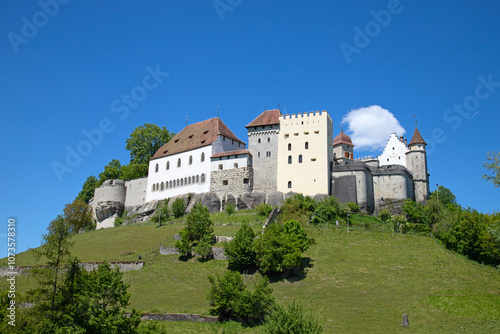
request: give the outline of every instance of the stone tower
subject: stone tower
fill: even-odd
[[[269,193],[277,190],[277,170],[278,148],[278,137],[280,130],[280,120],[281,112],[277,109],[267,110],[262,113],[250,123],[246,127],[248,131],[248,148],[253,158],[254,182],[253,189],[262,191]]]
[[[427,166],[426,149],[426,143],[423,139],[417,127],[416,127],[412,138],[408,146],[409,150],[406,154],[406,165],[408,170],[412,173],[414,186],[415,200],[417,202],[425,203],[430,195],[429,190],[429,178]]]
[[[353,148],[354,146],[349,136],[344,133],[341,127],[341,133],[334,138],[333,143],[333,151],[334,159],[341,164],[345,164],[346,160],[353,160]]]

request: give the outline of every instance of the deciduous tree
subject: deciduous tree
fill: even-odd
[[[171,139],[175,134],[170,132],[164,127],[161,128],[154,124],[147,123],[138,127],[137,126],[126,141],[126,148],[130,153],[130,162],[138,164],[149,164],[149,159],[155,154],[157,150]]]

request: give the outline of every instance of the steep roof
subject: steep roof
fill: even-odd
[[[236,155],[241,155],[246,154],[251,155],[250,151],[247,149],[241,149],[243,150],[238,150],[223,152],[217,153],[211,156],[211,158],[215,158],[227,156]]]
[[[185,128],[167,143],[160,148],[151,159],[151,160],[176,154],[210,145],[221,135],[228,138],[239,142],[245,144],[244,142],[237,138],[225,124],[217,117],[186,126]]]
[[[252,127],[260,126],[269,125],[279,124],[279,116],[281,116],[282,115],[279,109],[274,109],[270,110],[267,110],[262,113],[250,123],[246,126],[247,128]]]
[[[416,127],[412,138],[409,144],[408,145],[409,147],[416,144],[422,144],[426,145],[426,143],[423,139],[417,127]]]
[[[344,133],[343,134],[343,129],[341,129],[341,133],[334,138],[333,142],[333,146],[335,146],[339,144],[346,144],[354,146],[349,136]]]

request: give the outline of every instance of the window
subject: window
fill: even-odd
[[[156,183],[156,190],[159,190],[159,185],[160,184]]]
[[[228,180],[223,180],[223,185],[226,186],[228,185]]]
[[[199,175],[197,175],[196,178],[196,183],[200,182],[199,181]]]
[[[155,166],[155,172],[158,172],[159,168],[159,166],[157,163]]]
[[[184,181],[181,177],[180,181],[180,185],[183,186],[184,184],[183,180]]]
[[[204,183],[205,181],[205,174],[202,174],[201,177],[201,182]]]
[[[353,153],[351,153],[350,156],[351,159],[353,159]]]
[[[299,155],[298,161],[299,159],[299,161],[297,162],[302,163],[302,155]]]
[[[249,184],[249,178],[244,178],[243,181],[244,184]]]
[[[219,170],[223,170],[223,164],[219,164],[218,167]]]
[[[289,134],[284,134],[284,138],[288,138],[289,136]]]
[[[349,158],[349,152],[345,152],[345,158]]]
[[[177,162],[177,167],[180,168],[181,166],[181,159],[179,158]]]
[[[291,189],[292,187],[292,182],[290,181],[288,181],[288,188]]]
[[[191,175],[188,179],[188,184],[191,184]]]
[[[288,164],[292,164],[292,157],[290,156],[288,156]]]
[[[260,159],[260,152],[258,152],[258,156]]]
[[[186,176],[184,179],[184,184],[187,185],[188,183],[187,184],[188,180]]]
[[[178,178],[176,182],[177,186],[180,186],[180,181]]]
[[[172,188],[172,181],[169,181],[169,188]]]
[[[152,191],[155,191],[155,185],[153,183],[152,187]]]
[[[267,141],[268,142],[270,142],[270,138],[268,136]]]
[[[234,140],[232,140],[232,146],[234,144]]]
[[[288,145],[288,151],[291,151],[292,147],[292,145],[290,142]]]
[[[298,133],[294,133],[294,136],[298,136],[300,134]]]
[[[161,185],[160,190],[164,190],[164,184],[162,181]]]
[[[258,141],[259,145],[261,143],[261,139],[259,137]]]
[[[201,156],[200,161],[203,162],[204,162],[205,158],[205,153],[202,153]]]
[[[309,147],[309,146],[308,142],[305,142],[305,149],[308,149]]]
[[[169,160],[168,162],[167,160],[166,166],[166,170],[169,170],[170,166]]]
[[[226,138],[223,136],[223,138],[222,136],[223,140],[224,142]]]
[[[314,131],[315,134],[319,134],[319,131]]]
[[[234,163],[234,168],[238,168],[238,163]]]
[[[191,155],[189,158],[189,164],[190,166],[193,162],[193,158]]]

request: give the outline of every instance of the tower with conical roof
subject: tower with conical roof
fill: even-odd
[[[426,148],[426,143],[422,137],[416,124],[413,136],[408,146],[409,150],[406,154],[406,165],[408,170],[412,173],[415,198],[415,201],[420,202],[426,202],[430,194],[429,191],[429,176],[427,167]]]
[[[341,126],[341,133],[336,136],[333,141],[333,151],[334,159],[341,164],[348,163],[348,161],[352,161],[354,159],[353,154],[353,148],[354,146],[352,142],[350,137],[343,132],[343,128]]]

